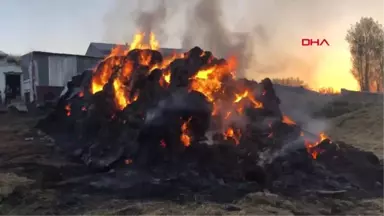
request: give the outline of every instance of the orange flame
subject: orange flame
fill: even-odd
[[[149,43],[143,43],[145,38],[145,33],[141,33],[135,34],[132,42],[129,48],[129,51],[135,49],[143,49],[158,50],[159,48],[159,43],[156,39],[155,35],[152,31],[149,36]]]
[[[191,138],[188,134],[188,125],[191,119],[190,117],[189,119],[182,124],[181,129],[180,141],[182,142],[185,147],[186,147],[190,146],[191,142]]]
[[[113,57],[125,55],[131,50],[136,49],[147,49],[156,50],[159,48],[159,44],[155,37],[153,33],[150,34],[149,39],[149,44],[144,44],[143,41],[145,37],[145,33],[139,33],[134,36],[133,41],[129,47],[129,49],[126,49],[122,46],[117,46],[112,49],[110,54],[104,59],[103,63],[100,67],[98,73],[94,75],[92,81],[91,92],[94,94],[102,90],[104,86],[110,78],[114,70],[115,65],[120,67],[119,75],[113,81],[113,86],[115,93],[115,100],[116,104],[119,109],[123,109],[137,99],[137,95],[133,96],[133,99],[129,99],[130,95],[128,94],[129,90],[125,84],[132,72],[133,68],[133,63],[128,61],[123,63],[120,58],[111,58]],[[140,53],[139,60],[140,65],[149,65],[151,61],[152,57],[150,53],[144,51]]]
[[[319,135],[319,141],[318,141],[314,143],[308,142],[310,141],[305,141],[305,146],[307,150],[307,152],[311,155],[313,159],[317,159],[318,155],[319,154],[323,151],[317,148],[316,148],[321,142],[329,138],[324,134],[326,133],[321,132]]]
[[[234,77],[234,70],[237,64],[236,59],[232,57],[228,60],[226,64],[220,64],[222,65],[217,64],[204,69],[199,70],[195,76],[191,78],[192,82],[190,88],[192,90],[198,91],[205,95],[210,102],[215,101],[215,94],[221,90],[222,86],[222,80],[225,76],[229,76]]]
[[[235,143],[237,146],[240,142],[241,134],[239,129],[236,134],[235,130],[231,127],[229,127],[224,133],[224,139],[227,140],[230,138],[232,138],[235,142]]]

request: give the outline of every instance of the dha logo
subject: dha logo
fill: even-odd
[[[330,46],[330,45],[326,39],[311,39],[303,38],[302,41],[302,46],[314,46],[314,44],[317,46]]]

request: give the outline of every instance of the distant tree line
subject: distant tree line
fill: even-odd
[[[349,45],[351,56],[352,66],[351,73],[358,82],[361,91],[379,92],[383,92],[384,56],[384,27],[372,18],[362,17],[359,22],[351,26],[346,35],[346,39]]]
[[[300,87],[308,87],[308,85],[302,80],[298,77],[289,77],[285,78],[273,78],[272,81],[273,83],[287,86]]]
[[[288,77],[286,78],[276,78],[272,79],[272,81],[274,84],[278,84],[287,86],[298,87],[302,87],[311,90],[316,91],[323,94],[336,94],[340,92],[336,91],[331,87],[326,87],[318,89],[313,89],[308,86],[304,81],[297,77]]]

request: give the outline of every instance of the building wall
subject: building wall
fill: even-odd
[[[78,73],[77,68],[77,58],[73,56],[48,56],[48,83],[40,83],[40,85],[50,86],[55,87],[61,87],[65,85],[71,78],[72,77]]]
[[[22,95],[29,97],[30,98],[24,98],[25,100],[30,102],[33,101],[36,96],[36,86],[43,84],[48,85],[49,82],[48,77],[48,56],[41,53],[36,53],[32,52],[22,56],[21,60],[22,70],[23,72]]]
[[[83,72],[84,70],[95,67],[101,59],[85,56],[38,52],[33,52],[22,56],[22,68],[24,76],[23,84],[24,88],[23,92],[29,94],[29,101],[31,102],[35,100],[40,101],[44,99],[43,95],[50,91],[55,95],[70,81],[72,77]],[[33,70],[37,73],[33,76]]]

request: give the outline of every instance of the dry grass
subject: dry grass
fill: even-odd
[[[110,200],[84,213],[87,215],[125,215],[129,214],[154,215],[330,215],[341,214],[354,215],[358,214],[369,215],[382,215],[383,211],[382,204],[382,199],[363,200],[359,202],[354,202],[340,199],[328,198],[319,198],[315,199],[303,197],[301,200],[295,199],[295,200],[266,192],[257,192],[248,194],[244,198],[229,204],[223,204],[208,202],[189,202],[184,204],[180,204],[169,201],[143,201],[129,202],[125,200]]]
[[[0,201],[5,198],[7,197],[14,192],[14,190],[21,187],[25,187],[33,183],[34,181],[30,179],[23,177],[17,175],[13,173],[0,173]]]
[[[335,140],[340,140],[359,148],[367,151],[371,151],[381,158],[383,157],[383,105],[371,105],[373,106],[366,107],[347,113],[337,117],[330,119],[331,125],[331,129],[327,132],[331,138]]]

